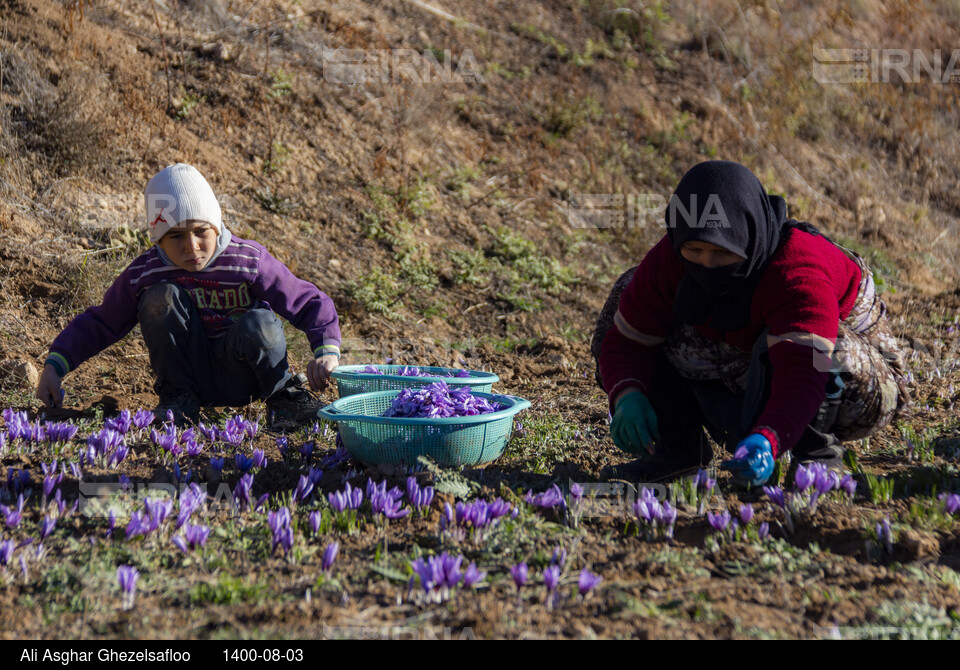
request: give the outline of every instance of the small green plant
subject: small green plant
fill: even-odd
[[[299,207],[299,203],[292,199],[272,191],[267,185],[264,189],[258,189],[254,194],[259,203],[267,210],[284,216],[291,214]]]
[[[292,93],[292,89],[293,75],[280,67],[271,75],[271,87],[267,95],[274,100],[278,100]]]
[[[863,473],[863,477],[866,485],[867,485],[868,497],[873,504],[884,502],[888,502],[893,498],[895,479],[875,475],[868,473]]]
[[[269,158],[264,163],[262,167],[263,174],[268,175],[275,174],[281,172],[285,163],[290,155],[290,150],[281,141],[273,141],[272,148]]]
[[[224,605],[255,604],[263,599],[266,594],[266,585],[258,581],[248,584],[240,578],[227,574],[223,574],[214,582],[201,582],[193,586],[188,593],[188,600],[193,605],[203,605],[207,604]]]
[[[197,106],[205,101],[204,97],[196,93],[190,92],[185,92],[181,88],[181,95],[179,99],[179,104],[176,110],[176,118],[179,120],[185,120]]]
[[[348,283],[343,290],[350,297],[356,300],[368,311],[383,314],[392,320],[402,318],[399,310],[403,308],[401,297],[403,290],[402,284],[395,275],[376,266],[372,271],[361,279]]]

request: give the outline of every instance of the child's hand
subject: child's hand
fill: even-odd
[[[36,397],[48,407],[62,407],[61,384],[61,377],[52,365],[45,365],[42,372],[37,388]]]
[[[332,372],[339,364],[339,358],[335,355],[328,354],[316,358],[308,364],[307,371],[307,375],[310,386],[312,390],[316,391],[325,389]]]

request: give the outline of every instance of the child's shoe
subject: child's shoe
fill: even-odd
[[[299,374],[292,378],[288,386],[269,397],[266,402],[267,410],[267,422],[271,429],[293,428],[302,425],[310,425],[318,420],[318,410],[326,405],[305,387],[307,380],[304,374]]]
[[[178,392],[161,394],[160,403],[153,411],[155,416],[155,421],[161,423],[168,420],[168,412],[172,412],[174,424],[181,427],[187,423],[196,423],[199,419],[200,404],[197,395],[192,391],[186,390]]]

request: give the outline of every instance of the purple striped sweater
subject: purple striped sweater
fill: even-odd
[[[315,355],[338,354],[341,337],[336,309],[331,298],[311,283],[300,279],[257,242],[233,237],[221,253],[201,271],[191,272],[164,263],[155,246],[137,257],[118,277],[107,291],[101,305],[89,308],[71,321],[52,344],[46,362],[52,364],[62,376],[124,337],[137,323],[139,298],[142,291],[161,281],[173,282],[189,290],[204,326],[211,338],[220,337],[233,322],[249,309],[257,307],[271,309],[306,334]]]

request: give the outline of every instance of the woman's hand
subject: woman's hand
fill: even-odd
[[[317,391],[325,389],[332,372],[339,364],[339,359],[336,355],[328,354],[316,358],[309,363],[307,369],[307,375],[310,386],[313,391]]]
[[[660,439],[656,414],[648,398],[639,389],[633,389],[625,392],[618,397],[615,404],[615,413],[610,428],[611,436],[616,446],[629,453],[638,455],[642,457],[654,454],[653,442]]]
[[[47,364],[44,367],[39,381],[36,393],[36,397],[48,407],[62,407],[61,382],[61,377],[52,365]]]
[[[734,458],[723,462],[721,467],[730,471],[738,483],[755,487],[764,485],[773,473],[775,464],[771,443],[766,437],[758,433],[751,433],[738,444],[734,454]]]

